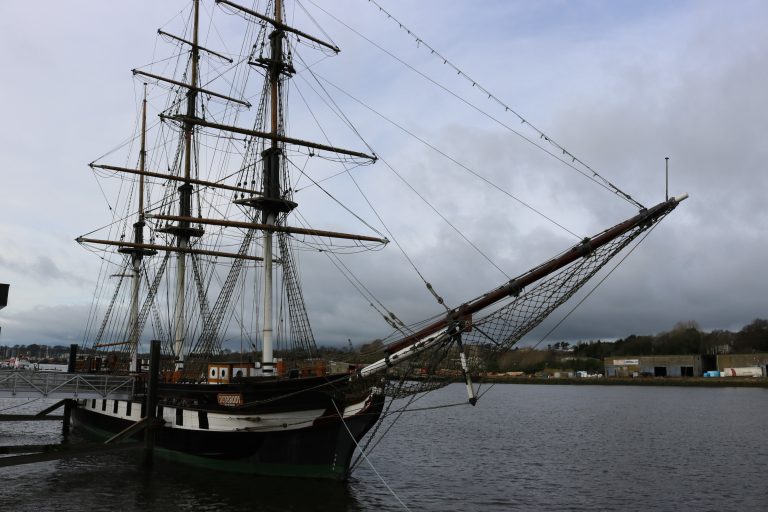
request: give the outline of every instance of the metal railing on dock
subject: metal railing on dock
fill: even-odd
[[[0,398],[43,398],[92,399],[106,398],[113,399],[132,399],[136,390],[136,378],[129,376],[103,375],[53,372],[14,371],[0,371]]]
[[[102,443],[53,444],[49,445],[0,446],[0,468],[87,455],[107,454],[117,450],[129,450],[144,447],[145,454],[144,463],[148,466],[152,464],[156,430],[164,423],[156,418],[158,381],[160,354],[160,341],[152,340],[150,354],[150,373],[145,382],[133,376],[96,375],[75,373],[77,345],[70,345],[70,355],[67,373],[0,371],[0,397],[21,398],[63,397],[58,402],[33,415],[0,415],[0,421],[32,421],[62,419],[62,433],[66,439],[69,433],[71,412],[75,399],[133,399],[135,390],[146,394],[146,416],[139,421],[132,424]],[[130,441],[130,437],[144,431],[145,436],[144,443]],[[48,414],[63,407],[63,416],[52,417]]]

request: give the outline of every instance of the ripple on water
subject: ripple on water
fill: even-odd
[[[768,471],[768,389],[496,385],[475,408],[469,406],[405,413],[369,458],[396,495],[412,510],[466,511],[551,510],[762,510],[768,502],[768,487],[764,479]],[[151,472],[140,468],[140,454],[117,453],[0,469],[0,509],[19,511],[197,511],[368,511],[402,510],[401,506],[371,468],[363,462],[348,485],[318,481],[254,479],[200,471],[159,461]],[[31,423],[0,423],[0,444],[44,444],[61,440],[58,422]],[[419,407],[457,402],[465,392],[462,386],[452,384],[417,401]],[[46,406],[41,402],[25,406],[25,412],[36,412]]]

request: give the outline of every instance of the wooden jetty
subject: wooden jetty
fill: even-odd
[[[22,445],[0,446],[0,468],[11,466],[90,455],[104,454],[118,451],[145,448],[144,464],[151,465],[153,458],[155,428],[161,420],[156,419],[157,396],[160,350],[160,341],[152,341],[150,356],[150,371],[146,387],[139,384],[137,377],[75,373],[77,345],[71,346],[67,373],[48,372],[0,371],[0,398],[61,398],[58,402],[35,414],[0,414],[0,421],[42,421],[61,420],[64,442],[60,444],[42,445]],[[102,399],[106,398],[129,400],[146,392],[146,417],[102,443],[69,443],[67,438],[70,430],[70,419],[72,404],[79,399]],[[141,431],[145,432],[144,443],[126,440]],[[49,414],[63,407],[63,415],[55,416]]]

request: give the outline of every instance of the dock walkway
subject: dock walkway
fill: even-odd
[[[0,370],[0,398],[43,398],[66,399],[98,399],[103,398],[127,400],[133,398],[136,388],[136,378],[129,376],[120,376],[76,373]]]

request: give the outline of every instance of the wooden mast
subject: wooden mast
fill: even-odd
[[[263,318],[262,331],[263,346],[262,365],[264,375],[273,375],[274,265],[284,263],[274,257],[273,232],[338,238],[365,242],[388,243],[386,238],[293,227],[281,225],[278,219],[298,205],[282,194],[281,174],[284,146],[295,145],[375,161],[377,156],[285,136],[281,98],[282,76],[290,77],[296,72],[282,48],[287,33],[292,33],[338,52],[339,48],[283,24],[284,0],[275,0],[273,19],[226,0],[216,0],[272,24],[269,57],[254,64],[266,69],[267,88],[269,96],[270,127],[260,131],[213,123],[197,116],[197,99],[200,94],[213,96],[249,108],[251,103],[203,88],[199,76],[200,52],[205,51],[231,62],[229,58],[205,48],[199,44],[199,0],[193,0],[193,20],[191,41],[163,33],[190,46],[189,78],[182,82],[140,70],[132,70],[136,74],[186,89],[186,108],[175,115],[160,115],[160,119],[171,119],[179,125],[182,138],[183,172],[168,170],[168,174],[147,170],[146,148],[147,84],[144,84],[140,159],[138,169],[91,163],[90,167],[139,176],[138,220],[134,225],[133,241],[78,238],[78,243],[116,246],[119,253],[130,255],[133,284],[130,301],[129,324],[126,342],[129,346],[131,371],[138,370],[139,325],[142,258],[162,251],[175,252],[176,274],[172,291],[174,303],[171,326],[172,346],[177,370],[183,370],[188,333],[186,296],[187,292],[187,255],[205,255],[264,262]],[[232,132],[263,139],[264,148],[262,152],[263,178],[261,190],[198,179],[192,168],[195,163],[195,133],[199,127]],[[233,191],[241,195],[233,201],[239,205],[249,207],[260,213],[251,215],[250,222],[236,222],[192,217],[192,197],[195,185]],[[205,224],[218,225],[260,230],[264,233],[262,256],[214,251],[196,243],[197,238],[203,236]],[[155,215],[145,212],[144,193],[146,178],[158,178],[181,183],[178,189],[178,215]],[[171,234],[175,240],[167,245],[144,242],[143,230],[146,220],[153,217],[173,222],[156,228],[155,232]]]
[[[281,150],[278,144],[279,127],[279,84],[283,63],[282,49],[283,31],[280,27],[276,26],[270,37],[271,41],[271,63],[269,75],[270,86],[271,146],[263,152],[264,177],[263,186],[263,194],[266,199],[280,200],[280,182]],[[273,268],[272,262],[273,256],[273,234],[271,230],[265,230],[263,241],[264,277],[263,323],[262,328],[262,372],[268,376],[273,374]],[[263,223],[269,226],[276,224],[277,210],[273,208],[267,208],[262,211]],[[274,18],[278,23],[282,23],[282,0],[275,0],[274,11]]]
[[[177,264],[175,314],[174,355],[176,359],[176,369],[180,370],[183,366],[183,349],[185,338],[185,330],[186,254],[184,250],[189,248],[190,237],[194,234],[189,222],[181,221],[175,229],[177,240],[177,246],[180,250],[177,254]],[[191,217],[191,199],[193,187],[190,182],[192,162],[194,125],[190,123],[184,123],[184,145],[185,149],[184,164],[184,184],[179,187],[179,211],[181,217]],[[194,0],[193,38],[191,47],[190,86],[187,96],[187,117],[196,117],[197,81],[199,58],[198,36],[199,26],[199,0]]]
[[[191,178],[187,180],[183,177],[157,172],[145,171],[110,165],[90,163],[90,167],[92,168],[137,175],[142,175],[146,177],[157,178],[169,181],[187,182],[194,185],[198,185],[202,187],[212,188],[237,192],[250,195],[261,195],[260,191],[242,187],[233,186],[225,184],[220,181],[210,181]]]
[[[138,353],[140,330],[138,315],[139,311],[139,293],[141,286],[141,271],[143,258],[158,253],[144,243],[143,230],[145,223],[144,198],[144,188],[145,182],[143,174],[146,166],[146,125],[147,101],[146,84],[144,84],[144,93],[142,105],[141,132],[139,162],[139,176],[138,207],[137,211],[138,219],[134,226],[134,243],[126,243],[117,251],[131,256],[132,268],[132,283],[128,330],[129,354],[129,371],[134,372],[139,371],[138,358]]]
[[[139,369],[138,360],[139,330],[138,326],[139,294],[141,282],[141,269],[142,255],[140,251],[135,251],[133,255],[133,276],[130,315],[130,356],[129,371],[135,372]],[[135,230],[135,243],[139,244],[143,243],[144,209],[144,176],[140,174],[139,179],[138,210],[138,220]],[[139,160],[139,170],[144,172],[146,163],[146,128],[147,94],[145,83],[142,105],[141,146]]]
[[[269,225],[257,223],[214,219],[206,218],[183,218],[176,216],[157,214],[150,214],[146,217],[153,219],[173,221],[180,221],[184,220],[196,222],[204,224],[247,229],[269,230],[276,232],[342,239],[351,240],[375,242],[385,244],[389,243],[389,239],[368,236],[329,231],[294,227],[281,225]]]

